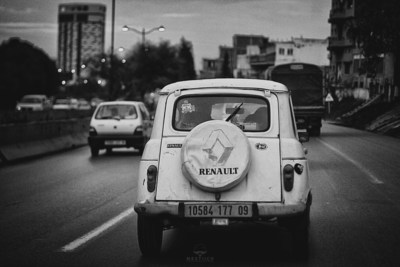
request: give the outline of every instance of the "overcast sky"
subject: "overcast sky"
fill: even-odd
[[[114,48],[122,47],[129,48],[135,43],[141,41],[141,36],[131,31],[125,33],[120,29],[126,24],[139,30],[143,28],[148,29],[161,25],[167,27],[165,32],[154,32],[146,36],[147,39],[157,43],[161,40],[168,40],[172,44],[178,44],[182,37],[192,42],[196,64],[196,69],[199,70],[202,58],[216,58],[218,54],[218,49],[220,45],[232,46],[232,38],[234,34],[250,34],[263,35],[273,40],[288,40],[292,37],[318,38],[322,39],[328,37],[330,33],[330,26],[328,18],[332,0],[116,0],[115,41]],[[57,49],[57,19],[58,5],[62,3],[99,3],[106,4],[107,8],[106,37],[106,49],[110,49],[111,37],[111,12],[112,0],[0,0],[0,42],[15,36],[31,42],[48,53],[50,57],[55,58]]]

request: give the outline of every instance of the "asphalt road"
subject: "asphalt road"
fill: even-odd
[[[301,263],[291,257],[291,241],[286,230],[275,225],[254,224],[248,225],[237,224],[229,228],[215,228],[208,226],[193,228],[168,230],[164,232],[163,253],[161,258],[148,260],[141,257],[136,238],[136,215],[132,209],[134,200],[138,165],[140,157],[134,150],[120,150],[110,155],[102,154],[97,158],[91,158],[89,148],[85,147],[7,166],[0,166],[0,266],[189,266],[193,265],[212,266],[400,266],[400,176],[398,172],[400,165],[400,139],[393,138],[324,123],[321,137],[311,139],[305,146],[308,150],[312,183],[313,203],[311,210],[310,242],[311,246],[310,260]],[[206,253],[199,257],[198,250]]]

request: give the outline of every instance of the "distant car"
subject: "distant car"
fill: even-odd
[[[47,97],[46,95],[33,94],[31,95],[27,95],[23,96],[21,100],[17,103],[16,108],[16,110],[21,111],[29,110],[30,111],[39,111],[51,109],[52,107],[51,101]]]
[[[74,98],[59,98],[55,100],[53,105],[53,109],[58,110],[67,110],[78,109],[78,100]]]
[[[114,148],[124,147],[129,148],[133,147],[139,150],[139,153],[142,153],[146,143],[150,137],[152,126],[149,113],[143,102],[135,101],[110,101],[100,103],[95,110],[90,123],[90,127],[88,141],[91,151],[92,156],[98,156],[99,150],[106,149],[109,153]]]
[[[90,105],[93,107],[91,108],[96,108],[100,103],[104,102],[104,100],[97,97],[92,98],[90,101]]]
[[[83,99],[78,99],[78,105],[77,109],[80,110],[90,110],[92,108],[90,104],[87,100]]]

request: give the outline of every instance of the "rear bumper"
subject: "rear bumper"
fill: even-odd
[[[88,144],[93,147],[101,148],[112,147],[143,147],[145,142],[145,136],[119,135],[117,136],[89,136],[88,139]],[[125,141],[125,145],[120,145],[116,144],[106,145],[104,142],[108,140],[117,141]]]
[[[306,207],[307,206],[305,202],[301,202],[294,204],[270,203],[253,203],[253,215],[252,219],[278,217],[285,217],[300,214],[305,211]],[[160,202],[154,203],[142,202],[138,202],[140,203],[135,203],[134,208],[137,213],[143,215],[147,216],[168,217],[173,217],[184,218],[184,202]],[[207,217],[203,217],[200,219],[207,219]]]

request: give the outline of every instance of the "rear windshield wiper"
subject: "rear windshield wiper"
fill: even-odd
[[[240,109],[243,104],[243,102],[239,105],[238,105],[232,113],[225,121],[229,121],[238,113]]]

